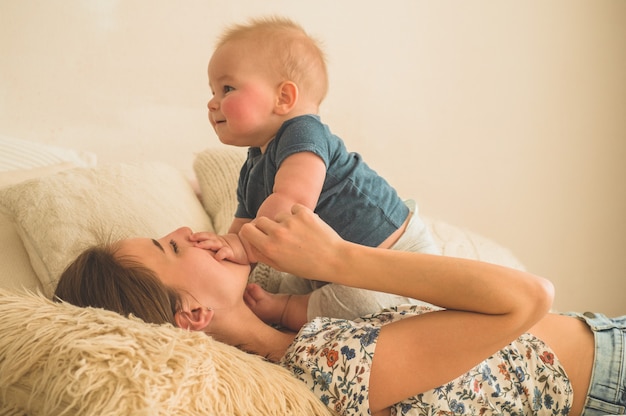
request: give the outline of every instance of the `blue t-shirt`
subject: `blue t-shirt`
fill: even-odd
[[[324,161],[327,170],[325,179],[315,212],[337,232],[343,239],[368,246],[378,246],[391,234],[401,226],[409,214],[409,210],[392,186],[365,163],[359,154],[348,152],[342,140],[330,132],[317,115],[304,115],[286,121],[281,127],[274,138],[268,145],[264,154],[258,147],[253,147],[248,150],[248,157],[241,169],[237,192],[238,205],[235,217],[254,219],[262,203],[273,191],[276,172],[284,160],[292,154],[308,151],[317,155]]]

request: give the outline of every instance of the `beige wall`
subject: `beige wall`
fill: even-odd
[[[0,134],[97,152],[100,162],[161,159],[189,172],[194,152],[219,144],[206,120],[206,64],[216,35],[225,24],[254,15],[280,13],[296,19],[325,42],[330,64],[331,90],[321,116],[346,142],[350,149],[362,153],[372,166],[394,183],[403,196],[417,199],[424,214],[472,229],[511,248],[531,271],[550,277],[557,284],[557,310],[597,310],[611,315],[626,314],[626,162],[626,1],[433,2],[410,0],[365,3],[357,0],[302,2],[285,1],[129,0],[67,0],[60,2],[25,0],[0,0]]]

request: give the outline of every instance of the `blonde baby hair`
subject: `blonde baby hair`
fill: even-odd
[[[328,91],[328,78],[325,55],[318,41],[306,33],[300,25],[287,18],[275,16],[270,17],[254,18],[245,24],[236,24],[227,28],[218,39],[216,49],[230,42],[243,40],[255,42],[255,50],[262,52],[262,58],[286,81],[292,81],[298,86],[301,95],[306,96],[318,105],[322,102]]]

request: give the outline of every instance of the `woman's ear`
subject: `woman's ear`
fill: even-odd
[[[275,112],[280,115],[285,115],[289,113],[295,106],[298,100],[299,93],[297,85],[291,81],[285,81],[280,84],[278,91],[278,97],[275,109]]]
[[[198,331],[205,329],[211,321],[214,315],[213,309],[205,307],[198,307],[196,308],[187,310],[187,309],[178,311],[175,315],[175,320],[178,327],[189,330]]]

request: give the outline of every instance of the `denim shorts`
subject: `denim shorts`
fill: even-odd
[[[585,321],[594,333],[595,343],[595,356],[590,385],[584,409],[583,416],[626,415],[626,316],[614,318],[610,318],[598,313],[585,312],[584,314],[576,313],[569,313],[568,315],[575,316]]]

